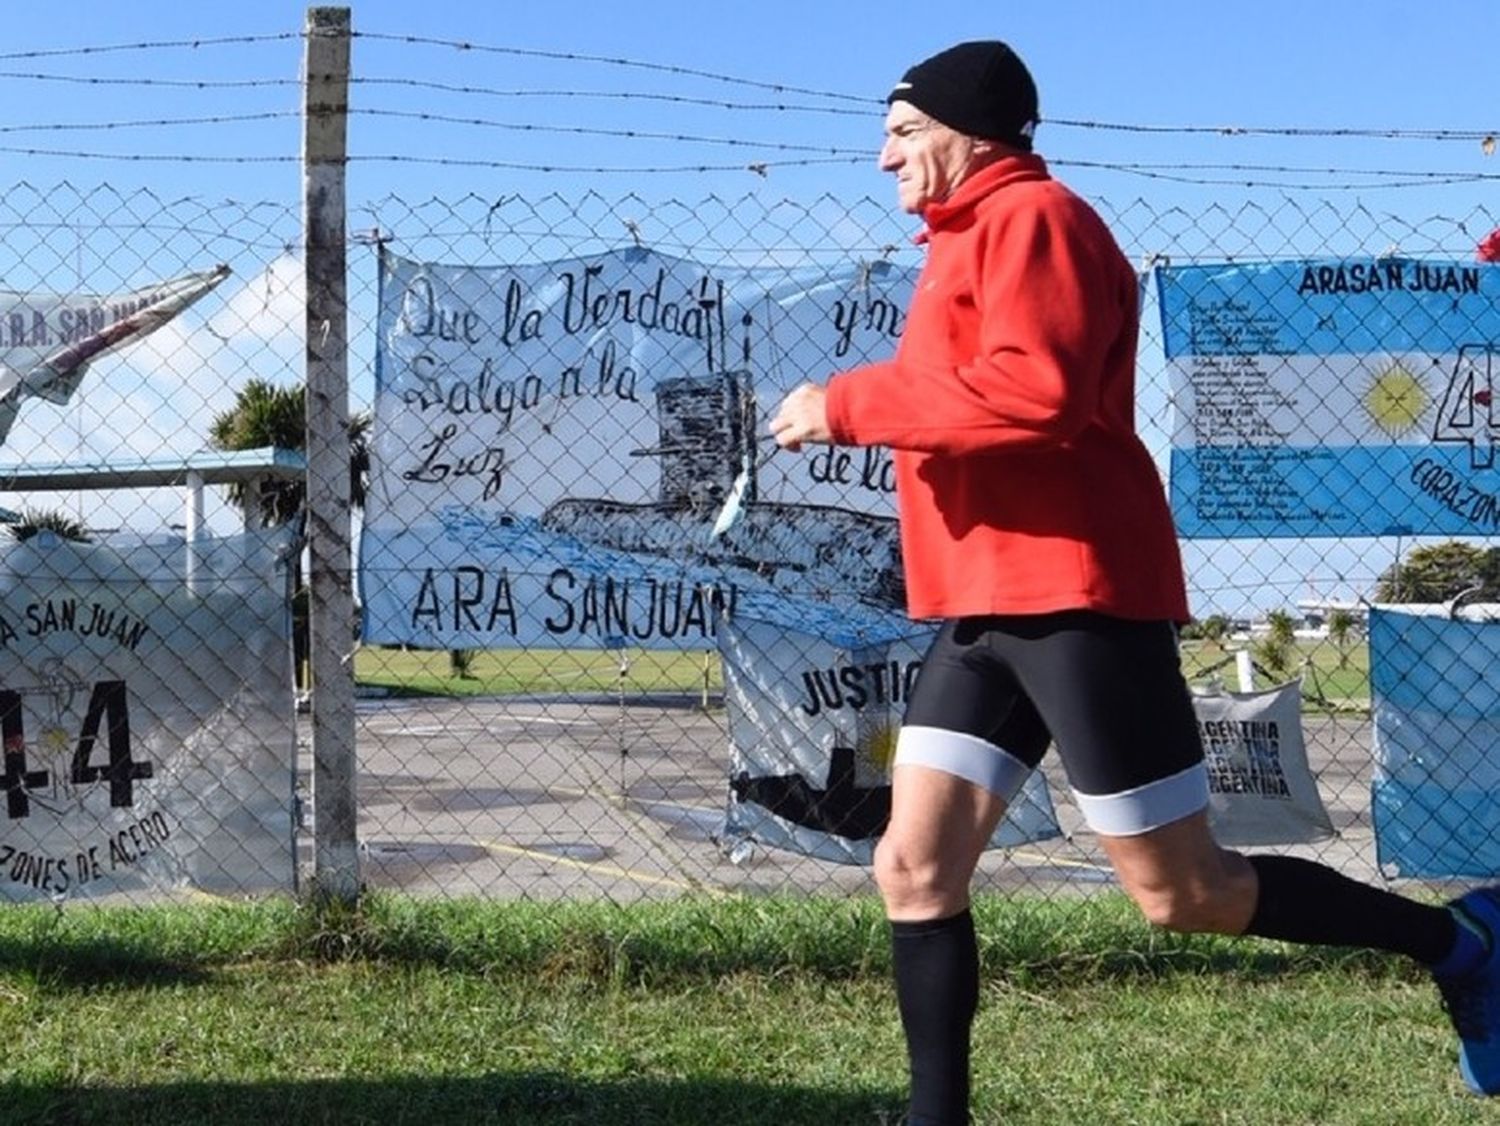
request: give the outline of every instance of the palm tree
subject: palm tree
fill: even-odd
[[[7,532],[16,542],[25,542],[42,531],[49,531],[64,539],[82,543],[92,542],[86,525],[61,510],[42,510],[26,508],[20,515],[20,519],[6,525]]]
[[[1267,614],[1268,632],[1253,648],[1253,656],[1266,670],[1276,676],[1282,677],[1291,675],[1295,643],[1295,617],[1283,610],[1275,610]]]
[[[1477,587],[1480,599],[1491,600],[1500,595],[1495,549],[1482,549],[1460,540],[1415,548],[1405,560],[1394,564],[1381,575],[1376,589],[1375,600],[1382,602],[1446,602],[1461,592]]]
[[[272,447],[305,452],[306,443],[305,386],[281,387],[254,377],[241,388],[232,407],[216,415],[210,424],[209,443],[214,448],[228,451]],[[276,481],[252,493],[243,483],[225,486],[229,500],[247,514],[254,504],[261,527],[280,526],[298,517],[306,505],[306,482],[302,479]],[[362,510],[367,495],[369,472],[368,437],[372,421],[370,412],[357,412],[349,419],[350,471],[350,498],[353,509]],[[309,652],[308,622],[309,616],[308,592],[301,579],[300,556],[293,559],[293,619],[295,675],[298,689],[307,687],[305,665]]]
[[[1339,654],[1339,669],[1346,668],[1348,663],[1347,643],[1357,624],[1358,619],[1350,609],[1334,608],[1328,613],[1327,626],[1329,637],[1334,642]]]
[[[1213,614],[1198,623],[1201,636],[1206,640],[1222,648],[1224,638],[1228,635],[1230,626],[1228,616],[1221,614]]]

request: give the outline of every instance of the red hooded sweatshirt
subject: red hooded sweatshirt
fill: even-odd
[[[948,199],[925,208],[927,257],[894,358],[835,375],[827,388],[829,428],[838,444],[888,446],[894,450],[908,610],[916,618],[1042,613],[1083,607],[1125,618],[1188,620],[1180,556],[1160,476],[1134,428],[1134,374],[1139,308],[1138,279],[1098,214],[1046,171],[1038,156],[1016,155],[986,166],[965,179]]]

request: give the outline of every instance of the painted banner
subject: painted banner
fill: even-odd
[[[1494,462],[1500,423],[1493,387],[1500,372],[1500,266],[1390,257],[1161,268],[1157,270],[1164,346],[1176,409],[1170,464],[1170,492],[1179,534],[1199,538],[1340,536],[1403,534],[1493,535],[1500,531],[1500,470]]]
[[[921,628],[860,630],[832,622],[828,634],[805,633],[787,620],[753,620],[737,614],[721,624],[719,635],[731,745],[729,795],[723,841],[728,850],[745,840],[846,864],[867,864],[890,816],[890,768],[905,704],[935,629]],[[1034,771],[996,831],[990,847],[1008,847],[1061,835],[1043,774]]]
[[[3,739],[5,817],[0,820],[0,899],[53,899],[182,887],[234,892],[291,888],[293,872],[292,810],[294,739],[285,529],[194,542],[192,587],[186,578],[186,545],[177,538],[77,544],[44,531],[21,543],[0,543],[0,735]]]
[[[6,440],[23,400],[32,396],[58,405],[69,402],[94,359],[151,334],[216,287],[232,272],[226,264],[211,270],[190,274],[145,288],[110,294],[0,292],[0,445]]]
[[[710,266],[637,248],[547,263],[488,267],[439,266],[382,253],[371,481],[359,553],[364,640],[439,648],[576,647],[713,648],[721,609],[761,612],[787,599],[844,606],[856,617],[898,618],[904,601],[888,451],[821,448],[801,455],[777,454],[764,429],[768,413],[793,386],[891,353],[901,329],[914,272],[879,263],[799,270]],[[740,516],[719,536],[713,529],[731,494],[745,498]]]
[[[1193,703],[1203,744],[1210,793],[1208,815],[1216,841],[1234,847],[1315,842],[1335,833],[1308,762],[1302,727],[1300,680],[1267,690],[1247,693],[1195,690]]]
[[[1500,605],[1470,605],[1454,612],[1446,605],[1404,605],[1376,607],[1370,614],[1369,640],[1373,707],[1375,768],[1372,783],[1372,804],[1378,863],[1388,874],[1415,877],[1496,877],[1500,872],[1500,700],[1494,669],[1500,666]]]

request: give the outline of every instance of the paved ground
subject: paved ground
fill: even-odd
[[[725,802],[729,750],[725,715],[719,700],[635,695],[622,699],[395,699],[358,701],[360,832],[366,883],[432,895],[479,895],[510,898],[603,897],[620,902],[693,890],[842,891],[870,889],[868,871],[760,848],[729,858],[716,842]],[[1326,860],[1353,877],[1378,879],[1369,814],[1370,728],[1361,716],[1306,716],[1304,721],[1310,759],[1338,836],[1294,851]],[[980,880],[987,889],[1027,888],[1060,895],[1083,893],[1110,880],[1094,837],[1082,828],[1060,777],[1048,774],[1064,838],[986,854]]]

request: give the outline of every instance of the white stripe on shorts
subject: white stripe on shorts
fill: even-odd
[[[931,726],[904,726],[900,729],[893,765],[919,765],[957,776],[985,789],[1010,803],[1020,791],[1032,768],[997,745],[974,735]]]
[[[1073,789],[1073,794],[1086,823],[1097,833],[1112,836],[1133,836],[1148,832],[1199,811],[1208,805],[1209,791],[1205,765],[1198,763],[1180,772],[1119,793],[1091,796]]]

